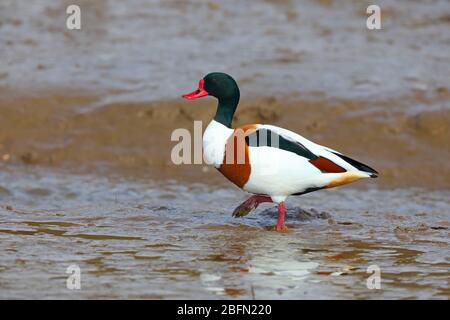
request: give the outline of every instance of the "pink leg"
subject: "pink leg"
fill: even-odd
[[[268,202],[272,202],[272,201],[271,197],[263,195],[253,195],[245,201],[238,206],[234,211],[232,215],[235,217],[240,217],[244,216],[248,214],[253,210],[257,208],[257,206],[261,203]]]
[[[278,206],[278,217],[277,224],[275,228],[276,231],[286,231],[287,229],[284,222],[285,216],[285,202],[283,201],[284,202],[280,202]]]

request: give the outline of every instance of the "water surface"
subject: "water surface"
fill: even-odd
[[[1,174],[0,243],[0,298],[95,298],[204,299],[227,298],[264,299],[387,298],[392,299],[449,298],[450,254],[449,247],[450,205],[448,192],[433,192],[416,189],[379,190],[367,189],[367,185],[320,192],[288,200],[287,223],[290,232],[278,233],[270,230],[277,220],[274,205],[265,204],[246,218],[236,219],[231,217],[232,210],[246,195],[231,187],[225,188],[196,183],[132,181],[121,178],[57,173],[46,170],[27,170],[14,167],[14,172],[6,170]],[[73,291],[66,288],[66,268],[74,263],[82,269],[81,290]],[[381,290],[369,290],[366,285],[367,267],[377,265],[381,270]]]

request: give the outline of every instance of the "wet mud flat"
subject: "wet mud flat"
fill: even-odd
[[[224,188],[200,183],[180,183],[176,181],[154,181],[90,175],[74,175],[42,169],[29,170],[25,167],[3,168],[1,173],[0,242],[0,298],[66,298],[209,299],[223,298],[268,299],[385,298],[392,299],[449,299],[450,258],[449,243],[450,213],[449,192],[414,189],[379,190],[362,185],[289,198],[287,205],[287,234],[270,231],[276,220],[276,208],[266,203],[246,218],[231,218],[231,212],[245,197],[244,193],[231,187]],[[68,290],[66,268],[75,264],[81,268],[81,290]],[[381,270],[381,289],[368,289],[366,284],[368,276],[367,267],[376,265]]]
[[[44,166],[81,173],[100,173],[139,177],[145,177],[152,180],[178,178],[184,181],[198,181],[206,178],[210,183],[224,185],[224,179],[211,168],[203,165],[174,165],[171,157],[173,148],[182,140],[171,140],[172,133],[179,128],[189,130],[191,151],[202,142],[201,134],[194,135],[194,121],[199,122],[203,131],[215,114],[216,102],[212,97],[199,102],[187,103],[177,99],[162,101],[126,101],[106,102],[103,97],[86,92],[74,94],[56,89],[29,95],[8,90],[0,98],[0,163],[16,165]],[[274,96],[261,96],[242,100],[234,118],[233,126],[238,126],[250,123],[272,124],[297,132],[306,138],[337,150],[373,167],[382,173],[376,184],[382,187],[393,187],[450,188],[450,150],[448,146],[450,134],[450,91],[442,88],[427,92],[415,92],[408,95],[392,98],[363,99],[329,98],[318,96],[292,97],[284,99]]]

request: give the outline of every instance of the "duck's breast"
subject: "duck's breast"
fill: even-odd
[[[209,124],[205,131],[203,135],[203,157],[205,162],[218,168],[220,167],[223,161],[224,157],[226,144],[229,137],[233,134],[233,130],[214,120],[212,120]]]

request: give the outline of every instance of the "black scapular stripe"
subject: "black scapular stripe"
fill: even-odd
[[[353,166],[357,169],[361,171],[374,174],[376,177],[378,174],[378,172],[374,169],[366,165],[359,162],[344,155],[334,152],[333,153],[341,158]]]
[[[318,156],[313,153],[303,145],[299,142],[287,139],[275,132],[268,129],[259,129],[245,137],[246,145],[253,147],[261,147],[265,146],[277,148],[297,154],[310,160],[318,159]]]

